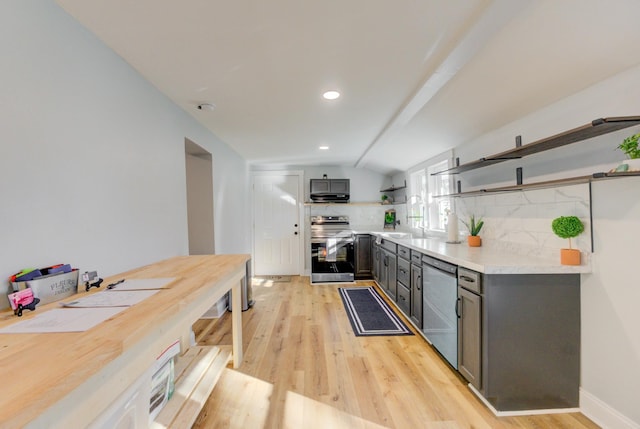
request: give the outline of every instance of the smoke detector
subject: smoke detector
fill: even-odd
[[[200,110],[208,111],[212,111],[214,110],[216,106],[214,104],[210,103],[203,103],[197,105],[197,109]]]

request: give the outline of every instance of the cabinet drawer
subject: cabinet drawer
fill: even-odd
[[[397,251],[397,247],[396,243],[383,239],[382,239],[381,243],[381,247],[393,253],[396,253]]]
[[[397,255],[407,260],[411,259],[410,258],[410,249],[406,247],[399,245],[397,247]]]
[[[411,262],[418,265],[421,265],[422,259],[422,255],[421,253],[414,250],[411,250]]]
[[[479,273],[459,266],[458,271],[458,285],[478,294],[483,294],[482,281],[482,275]]]
[[[402,283],[399,280],[397,283],[397,296],[396,301],[401,310],[407,315],[410,313],[410,290]]]
[[[397,280],[401,282],[405,285],[410,285],[410,262],[402,258],[397,258]]]

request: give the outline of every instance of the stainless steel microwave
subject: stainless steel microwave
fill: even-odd
[[[350,198],[350,179],[310,179],[310,199],[314,202],[349,202]]]

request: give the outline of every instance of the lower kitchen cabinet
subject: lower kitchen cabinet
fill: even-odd
[[[396,253],[391,251],[384,247],[384,240],[381,249],[381,255],[380,270],[378,274],[379,278],[379,284],[389,296],[389,297],[395,301],[397,296],[396,292],[397,286],[397,264]]]
[[[397,257],[397,291],[396,302],[401,303],[400,286],[406,290],[406,296],[402,303],[405,306],[401,309],[408,314],[410,310],[410,292],[409,288],[410,284],[410,263],[406,258],[399,256],[402,254],[398,252]],[[401,246],[398,246],[398,249],[401,249]]]
[[[505,411],[574,408],[579,406],[580,359],[580,274],[504,274],[486,275],[482,276],[483,293],[481,301],[481,328],[480,393],[497,411]],[[467,312],[462,329],[462,335],[468,335],[468,342],[474,344],[476,316],[475,298],[466,296]],[[466,359],[465,366],[473,372],[477,370],[474,363],[475,344],[467,350],[463,350]]]
[[[411,272],[410,287],[410,312],[408,313],[412,322],[421,330],[423,326],[422,316],[423,310],[422,281],[422,269],[421,265],[412,263],[410,268]],[[421,254],[418,254],[418,260],[421,260]],[[412,254],[412,262],[413,260],[413,252]]]
[[[410,310],[410,290],[404,284],[397,280],[397,296],[396,301],[400,310],[406,314],[408,314]]]
[[[355,279],[371,278],[372,274],[372,237],[368,234],[356,234],[355,237]]]
[[[458,302],[457,306],[458,320],[458,370],[462,376],[478,390],[482,389],[481,366],[482,357],[481,352],[482,326],[481,296],[459,286],[458,291]]]
[[[379,282],[380,263],[381,259],[381,250],[379,244],[374,240],[371,241],[372,267],[372,275],[373,279]]]
[[[453,322],[454,329],[457,333],[457,362],[451,364],[497,412],[579,408],[580,356],[580,274],[483,274],[459,266],[453,280],[456,290],[451,305],[456,307]],[[395,243],[384,240],[373,244],[373,275],[380,287],[394,302],[396,306],[421,332],[425,331],[428,318],[434,319],[436,310],[424,304],[425,276],[423,255],[412,250],[409,258],[396,252]]]

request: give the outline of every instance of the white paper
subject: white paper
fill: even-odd
[[[170,284],[176,280],[174,276],[173,278],[160,278],[138,279],[127,279],[123,282],[113,286],[110,290],[116,291],[129,290],[147,290],[167,288],[169,284]]]
[[[35,317],[10,325],[0,329],[0,333],[43,333],[66,332],[82,332],[91,328],[125,310],[127,307],[107,307],[105,308],[77,308],[55,309],[49,310],[36,315]]]
[[[105,290],[103,291],[86,296],[73,301],[60,303],[63,307],[84,308],[111,307],[128,307],[134,305],[159,292],[159,290],[124,291],[116,292],[112,290]]]

